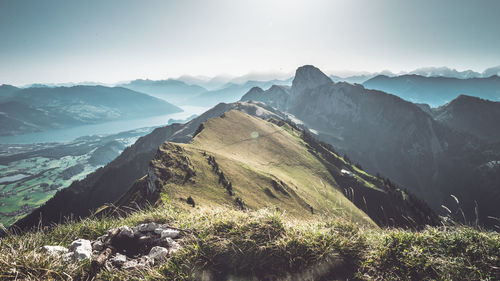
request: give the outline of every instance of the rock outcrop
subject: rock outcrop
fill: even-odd
[[[178,229],[173,228],[166,225],[152,222],[138,225],[134,227],[123,226],[109,230],[106,234],[99,237],[95,240],[91,241],[83,239],[78,239],[72,242],[69,248],[58,246],[43,246],[40,250],[51,255],[58,255],[63,257],[67,262],[91,259],[91,275],[95,275],[100,269],[104,267],[110,270],[114,268],[129,270],[139,269],[156,265],[166,260],[172,254],[181,248],[181,246],[178,241],[181,238],[183,231]]]

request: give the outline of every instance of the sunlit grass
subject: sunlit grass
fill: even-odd
[[[126,217],[112,218],[90,218],[20,235],[10,235],[0,240],[0,279],[26,279],[30,280],[45,279],[83,279],[88,274],[90,262],[66,263],[58,257],[41,254],[39,248],[44,245],[58,245],[67,246],[76,238],[95,239],[111,228],[123,225],[133,226],[141,223],[154,221],[167,224],[185,230],[181,243],[183,247],[164,263],[155,267],[139,271],[101,271],[97,277],[104,280],[145,279],[190,280],[208,276],[212,280],[220,280],[232,276],[264,278],[280,278],[292,275],[317,278],[336,272],[337,276],[356,278],[367,280],[497,280],[500,276],[500,234],[467,227],[429,228],[419,232],[396,229],[377,229],[360,227],[342,219],[317,218],[313,220],[296,220],[279,211],[268,209],[253,211],[242,211],[224,208],[194,208],[189,212],[177,210],[171,207],[164,206],[135,212]]]

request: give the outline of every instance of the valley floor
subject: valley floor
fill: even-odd
[[[49,229],[41,229],[19,235],[9,234],[0,240],[0,279],[5,280],[23,279],[28,280],[50,279],[99,280],[234,280],[352,280],[498,280],[500,276],[500,234],[462,226],[430,228],[420,231],[362,226],[348,222],[340,218],[316,216],[308,220],[296,220],[276,210],[241,211],[223,207],[213,209],[196,207],[189,209],[177,209],[173,203],[135,212],[123,217],[87,218],[78,222],[72,222]],[[156,266],[130,270],[121,270],[105,267],[91,274],[91,260],[66,262],[61,256],[43,254],[39,248],[45,245],[56,245],[67,246],[74,240],[80,238],[92,240],[104,234],[110,229],[125,225],[132,227],[145,222],[163,223],[181,230],[180,250],[168,256],[166,260]]]

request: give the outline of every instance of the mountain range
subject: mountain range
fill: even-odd
[[[239,100],[241,96],[253,87],[257,86],[266,88],[278,83],[283,84],[290,84],[292,79],[282,80],[256,81],[252,80],[244,81],[240,83],[230,82],[221,85],[215,89],[209,90],[194,84],[190,85],[182,81],[170,79],[168,80],[135,80],[127,84],[122,84],[121,86],[163,99],[174,104],[181,105],[211,107],[221,102],[230,103]],[[235,81],[240,81],[240,79],[235,79]]]
[[[418,75],[405,75],[393,77],[383,76],[383,75],[372,78],[363,83],[363,86],[368,89],[374,89],[397,95],[406,100],[419,103],[426,103],[434,107],[442,105],[454,99],[460,95],[468,95],[496,101],[500,101],[500,77],[495,75],[485,78],[474,78],[464,79],[445,77],[426,77]]]
[[[183,110],[163,100],[125,88],[117,87],[91,86],[56,87],[55,88],[45,87],[19,88],[3,84],[0,88],[0,122],[1,126],[0,135],[12,135],[87,124],[92,124],[116,120],[124,120],[173,113]]]
[[[126,88],[136,91],[149,94],[150,95],[167,101],[178,105],[185,104],[186,100],[195,97],[199,94],[208,90],[200,86],[196,85],[189,85],[181,81],[172,79],[164,80],[145,80],[137,79],[139,80],[134,80],[126,84],[122,84],[119,86]]]
[[[336,149],[362,165],[369,172],[382,174],[394,180],[430,203],[436,211],[440,211],[442,204],[447,205],[453,204],[453,210],[466,209],[466,220],[471,221],[476,215],[482,224],[491,226],[496,222],[488,219],[489,216],[498,217],[500,212],[496,206],[499,198],[498,179],[499,168],[496,161],[500,158],[499,139],[494,137],[500,129],[490,124],[494,123],[493,118],[483,125],[481,116],[471,120],[465,111],[470,110],[468,106],[456,106],[460,104],[472,102],[476,106],[469,106],[484,116],[496,116],[498,109],[497,103],[485,101],[470,97],[461,97],[433,113],[425,112],[422,107],[385,92],[367,89],[361,85],[355,85],[343,82],[335,83],[326,75],[312,65],[298,68],[291,88],[254,89],[242,98],[243,101],[251,99],[272,104],[279,110],[292,114],[314,132],[319,139],[333,145]],[[461,200],[459,206],[451,200],[453,195]],[[468,118],[469,123],[462,122]]]
[[[268,106],[249,102],[239,102],[230,104],[220,104],[186,124],[174,124],[160,128],[141,138],[109,164],[59,192],[42,206],[16,223],[14,227],[25,229],[40,223],[47,224],[58,222],[65,216],[87,216],[94,210],[102,211],[113,207],[101,207],[114,202],[118,206],[136,207],[141,205],[152,204],[163,198],[175,203],[177,199],[191,197],[199,204],[215,205],[226,204],[242,207],[257,209],[269,204],[278,206],[300,217],[316,212],[338,216],[347,213],[355,216],[360,223],[417,227],[421,225],[437,223],[437,218],[427,205],[406,191],[394,185],[387,179],[371,176],[336,154],[331,146],[317,141],[310,134],[291,123],[285,123],[286,116]],[[175,143],[163,143],[168,140]]]
[[[212,118],[218,117],[231,110],[236,109],[264,119],[292,120],[316,138],[336,148],[329,150],[336,155],[344,154],[345,163],[357,163],[357,169],[363,168],[377,179],[391,178],[388,182],[407,188],[409,194],[414,193],[427,201],[436,212],[443,213],[441,205],[445,205],[453,214],[464,213],[461,219],[493,227],[496,223],[488,218],[500,216],[496,203],[500,196],[498,189],[500,148],[497,129],[490,117],[498,113],[498,103],[472,97],[462,96],[446,105],[436,109],[423,105],[417,105],[381,91],[367,89],[362,85],[343,82],[336,83],[314,66],[304,66],[297,69],[291,86],[274,85],[265,90],[259,87],[253,87],[241,98],[241,102],[228,104],[221,103],[202,115],[185,124],[176,124],[156,129],[150,134],[141,138],[113,161],[81,181],[73,183],[71,187],[59,192],[43,206],[15,225],[23,228],[36,224],[42,213],[46,224],[53,222],[66,215],[87,216],[91,210],[116,201],[125,194],[136,181],[151,172],[151,163],[163,142],[188,143],[205,128],[203,123]],[[471,108],[482,113],[473,117],[467,111]],[[374,216],[372,220],[380,222],[380,217]],[[349,172],[353,169],[343,169]]]
[[[402,71],[398,73],[394,73],[390,71],[372,72],[366,72],[343,74],[333,74],[329,77],[335,82],[344,82],[361,84],[374,77],[382,75],[392,77],[407,75],[416,75],[426,77],[442,77],[463,79],[478,78],[488,78],[492,76],[500,76],[500,66],[493,67],[485,69],[482,73],[470,70],[459,71],[455,69],[442,66],[444,67],[423,67],[410,71]]]

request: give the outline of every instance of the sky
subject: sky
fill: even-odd
[[[490,0],[463,1],[457,0],[345,0],[256,0],[248,1],[226,0],[133,1],[129,0],[42,1],[0,0],[0,84],[22,85],[32,83],[51,83],[93,81],[111,83],[139,78],[162,79],[184,75],[241,75],[249,73],[292,73],[299,65],[312,64],[326,71],[409,71],[419,67],[446,66],[460,70],[470,69],[481,72],[486,68],[500,64],[500,1]]]

